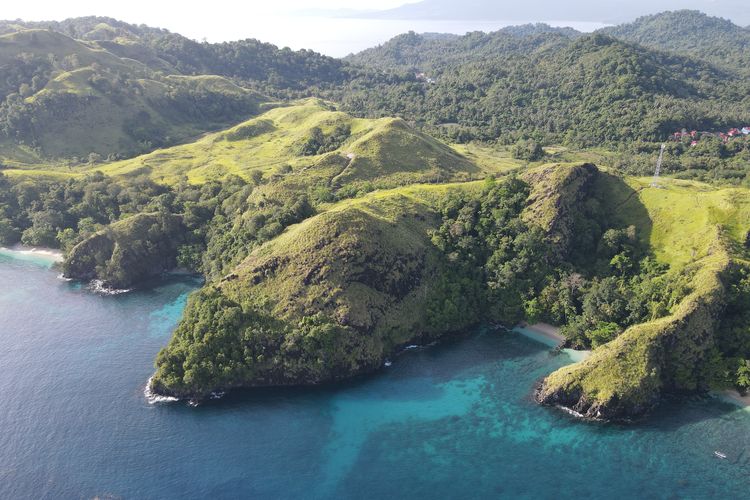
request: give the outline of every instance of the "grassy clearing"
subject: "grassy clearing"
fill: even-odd
[[[0,36],[0,65],[14,68],[18,60],[28,60],[47,68],[49,79],[42,88],[26,89],[23,102],[14,104],[18,116],[28,123],[18,141],[4,140],[0,147],[0,158],[33,165],[43,159],[85,159],[93,152],[105,158],[111,155],[133,156],[161,144],[172,144],[193,138],[206,131],[222,128],[254,114],[263,97],[252,91],[241,88],[224,78],[213,76],[166,76],[133,59],[118,56],[93,43],[78,41],[62,34],[46,30],[25,30]],[[31,156],[16,153],[20,143],[33,144],[37,147]]]
[[[2,169],[1,172],[11,178],[16,179],[28,179],[30,180],[39,179],[64,180],[80,176],[76,173],[61,171],[63,170],[39,169],[28,170],[14,169]]]
[[[324,183],[332,188],[374,182],[379,186],[388,187],[418,182],[467,181],[484,177],[489,173],[506,171],[504,164],[490,168],[490,161],[486,156],[482,167],[435,139],[411,129],[401,120],[387,118],[375,120],[357,119],[336,110],[331,104],[315,99],[307,99],[293,106],[277,108],[227,130],[209,134],[195,142],[160,150],[132,159],[94,167],[110,175],[148,175],[157,181],[172,184],[185,177],[192,183],[200,183],[234,174],[249,180],[256,171],[268,178],[283,171],[289,175],[285,186]],[[328,135],[338,126],[349,126],[351,136],[333,152],[304,157],[300,151],[315,127]]]
[[[681,268],[715,252],[719,234],[726,235],[734,246],[742,244],[750,226],[750,191],[742,188],[717,188],[700,182],[669,179],[661,179],[658,187],[651,186],[652,178],[628,177],[625,183],[605,181],[600,188],[607,190],[608,197],[612,202],[609,208],[625,225],[635,225],[659,260],[675,268]]]
[[[747,257],[744,242],[750,228],[750,191],[739,188],[715,188],[701,183],[662,179],[659,187],[651,186],[651,178],[628,178],[623,182],[612,176],[602,175],[597,188],[606,190],[610,204],[607,208],[624,224],[635,225],[658,259],[670,265],[673,272],[687,268],[694,273],[690,283],[692,291],[667,317],[631,327],[613,341],[594,351],[593,355],[582,363],[560,369],[546,379],[539,396],[540,400],[567,405],[588,416],[599,417],[638,415],[655,403],[663,391],[693,391],[707,388],[712,382],[711,368],[715,333],[724,304],[725,288],[722,277],[733,261]]]

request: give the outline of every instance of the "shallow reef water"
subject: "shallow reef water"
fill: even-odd
[[[512,332],[483,330],[458,341],[403,352],[379,373],[332,387],[239,391],[193,409],[183,402],[150,404],[143,393],[157,352],[168,340],[189,295],[200,283],[188,277],[169,277],[151,287],[113,296],[97,294],[80,285],[58,279],[59,272],[39,261],[17,259],[6,252],[0,260],[0,498],[317,498],[721,498],[744,498],[750,482],[750,413],[715,399],[697,398],[668,401],[642,422],[627,426],[582,422],[561,411],[536,405],[530,397],[535,383],[547,373],[572,361],[566,353],[555,354],[548,346]],[[728,458],[720,460],[713,451],[721,451]]]

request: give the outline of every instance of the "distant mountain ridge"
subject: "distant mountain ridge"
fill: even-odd
[[[642,17],[635,22],[589,34],[539,23],[508,27],[492,33],[475,32],[462,36],[411,32],[344,59],[336,59],[305,50],[293,51],[255,40],[211,44],[198,42],[166,30],[99,17],[87,17],[55,22],[0,21],[0,159],[7,163],[35,163],[49,159],[79,161],[129,157],[196,138],[206,132],[237,124],[261,110],[263,103],[313,95],[340,102],[344,110],[360,117],[396,116],[437,135],[460,141],[476,139],[513,141],[533,134],[540,140],[586,144],[637,139],[655,140],[683,127],[722,128],[750,123],[747,70],[750,66],[749,31],[723,19],[685,10]]]
[[[627,22],[645,14],[654,14],[666,10],[689,9],[699,9],[710,15],[729,18],[739,25],[750,25],[750,11],[743,0],[721,0],[712,2],[697,0],[613,0],[606,2],[563,2],[551,0],[539,0],[525,3],[481,0],[463,0],[459,3],[452,0],[424,0],[420,2],[408,4],[393,9],[367,14],[367,17],[389,19],[437,19],[527,21],[532,19],[542,21],[560,20],[617,23]]]
[[[667,51],[704,60],[735,71],[746,71],[750,66],[750,29],[741,27],[726,19],[710,16],[700,11],[678,10],[640,17],[632,22],[602,29],[596,32],[654,49]],[[571,27],[557,28],[544,23],[510,26],[491,33],[470,33],[463,36],[437,37],[433,35],[410,33],[397,36],[381,45],[347,57],[346,60],[361,64],[370,64],[385,69],[434,69],[436,60],[441,66],[458,61],[467,61],[485,57],[493,51],[516,51],[523,45],[534,45],[527,38],[545,34],[558,34],[572,39],[585,35]]]
[[[309,51],[282,50],[273,45],[249,40],[218,44],[199,43],[169,31],[100,17],[85,17],[56,22],[0,21],[0,157],[26,163],[53,158],[85,159],[128,157],[189,139],[208,131],[236,124],[256,113],[261,102],[271,100],[257,91],[287,92],[306,91],[317,86],[338,85],[348,78],[341,61]]]
[[[131,24],[105,17],[92,16],[48,22],[0,21],[0,33],[11,33],[26,29],[50,30],[80,40],[92,43],[121,57],[132,58],[157,70],[188,75],[210,74],[264,83],[271,81],[274,86],[286,88],[299,88],[341,81],[341,61],[307,50],[294,51],[281,49],[272,44],[250,39],[219,43],[202,43],[163,29]]]
[[[446,66],[469,62],[501,54],[514,53],[526,53],[537,49],[541,46],[579,37],[583,34],[571,28],[556,28],[543,23],[507,27],[491,33],[475,32],[460,36],[440,37],[412,32],[399,35],[381,45],[347,57],[345,60],[360,65],[367,65],[387,70],[416,71],[435,71]]]
[[[652,48],[669,51],[703,59],[725,67],[744,70],[750,69],[750,29],[741,27],[726,19],[710,16],[698,11],[680,10],[641,17],[634,22],[603,29],[599,31],[621,39],[637,43]]]
[[[344,103],[361,113],[384,112],[423,122],[433,134],[448,134],[455,140],[490,140],[529,135],[547,140],[589,145],[634,140],[658,140],[683,127],[711,130],[735,126],[750,120],[750,88],[742,66],[735,61],[677,53],[614,37],[604,31],[590,34],[538,24],[486,33],[470,33],[462,37],[441,39],[427,38],[414,33],[401,35],[380,46],[352,56],[346,60],[356,64],[400,72],[418,84],[403,84],[397,91],[393,85],[380,85],[373,89],[358,88],[344,96]],[[663,15],[679,23],[685,13],[677,12]],[[707,29],[695,36],[711,39],[711,31]]]

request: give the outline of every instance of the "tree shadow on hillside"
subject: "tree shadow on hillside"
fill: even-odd
[[[653,226],[650,214],[641,201],[639,196],[641,189],[635,189],[626,183],[623,178],[607,172],[601,172],[596,181],[595,192],[599,193],[599,200],[613,226],[627,227],[633,225],[636,229],[636,233],[643,248],[650,250],[650,244]]]

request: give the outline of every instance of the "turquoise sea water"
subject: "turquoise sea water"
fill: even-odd
[[[0,254],[0,498],[246,498],[744,498],[750,486],[750,413],[710,398],[667,403],[646,422],[629,427],[579,422],[561,411],[536,406],[529,395],[536,379],[570,361],[566,355],[553,355],[549,347],[519,335],[484,331],[457,342],[404,353],[379,374],[336,387],[235,393],[213,404],[191,409],[182,403],[149,405],[142,393],[156,353],[167,340],[196,281],[180,277],[164,281],[150,289],[108,298],[57,278],[57,272],[35,261],[14,259]],[[717,460],[713,450],[722,450],[729,458]]]

